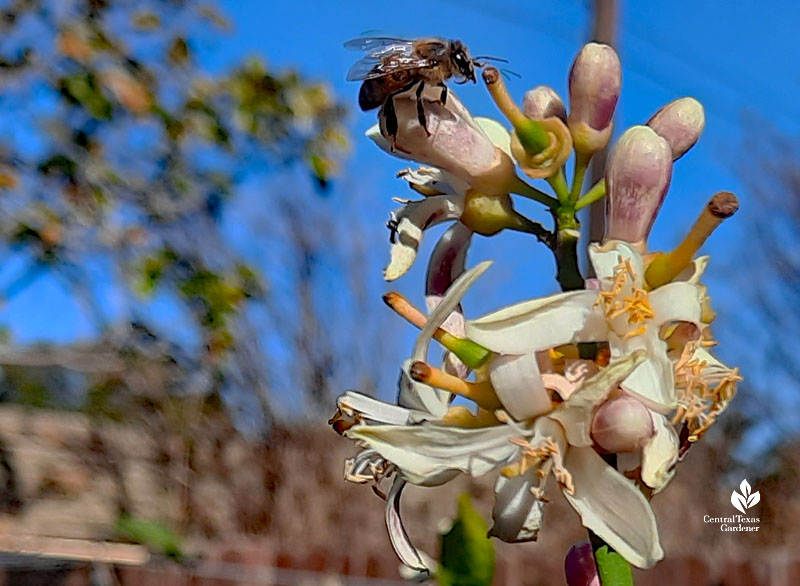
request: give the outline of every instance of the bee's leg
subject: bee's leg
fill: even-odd
[[[418,119],[419,123],[425,131],[429,138],[431,134],[427,127],[427,122],[425,114],[424,105],[422,95],[425,83],[424,81],[420,81],[415,93],[417,100],[417,111]]]
[[[441,87],[441,91],[439,99],[439,103],[443,106],[445,106],[447,101],[448,93],[448,87],[444,82],[440,82],[437,86]]]
[[[398,121],[394,104],[394,95],[390,95],[385,101],[379,115],[383,117],[384,124],[386,132],[391,139],[391,149],[393,153],[396,149],[396,137],[398,130]]]

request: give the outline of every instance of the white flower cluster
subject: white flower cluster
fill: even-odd
[[[669,186],[673,163],[696,142],[703,128],[703,108],[692,98],[679,99],[660,110],[646,126],[636,126],[623,133],[609,159],[605,183],[594,193],[608,192],[606,237],[602,243],[588,249],[596,277],[581,288],[519,303],[475,319],[466,320],[460,302],[469,288],[491,265],[487,261],[467,270],[465,257],[473,234],[492,235],[507,227],[531,233],[559,254],[563,236],[560,223],[552,232],[514,212],[510,193],[543,199],[517,175],[517,166],[529,177],[555,178],[565,164],[562,149],[575,150],[576,180],[581,182],[587,160],[608,141],[621,81],[618,57],[610,47],[593,43],[581,49],[570,74],[570,112],[552,89],[542,86],[527,93],[522,110],[526,120],[540,123],[551,143],[539,155],[527,152],[524,122],[512,120],[512,133],[493,120],[474,118],[452,92],[445,105],[412,90],[392,96],[399,129],[389,140],[377,125],[366,134],[387,152],[427,165],[399,173],[424,199],[407,202],[391,216],[392,252],[385,279],[399,279],[414,262],[425,228],[446,221],[455,221],[436,245],[429,261],[426,284],[427,316],[398,294],[387,295],[387,303],[421,330],[409,358],[402,365],[396,405],[353,392],[341,396],[332,423],[337,431],[358,443],[362,450],[346,463],[346,479],[361,483],[391,481],[385,513],[391,540],[403,564],[417,577],[428,575],[435,563],[411,544],[400,520],[400,496],[406,483],[436,487],[461,474],[476,476],[497,472],[491,535],[508,542],[536,540],[542,522],[548,481],[551,476],[584,525],[636,567],[648,568],[664,556],[649,498],[669,484],[680,456],[708,428],[734,395],[739,372],[720,363],[707,350],[713,343],[709,326],[714,317],[702,279],[709,257],[693,257],[705,238],[737,205],[732,193],[715,195],[683,244],[670,253],[647,253],[646,239]],[[544,200],[559,223],[569,211],[574,232],[581,185],[566,195],[554,181],[558,197]],[[429,345],[434,338],[448,350],[441,366],[428,362]],[[417,100],[425,100],[426,129],[418,121]],[[451,405],[456,394],[471,400],[473,408]]]

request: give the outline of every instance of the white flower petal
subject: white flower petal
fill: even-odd
[[[651,409],[664,413],[675,407],[677,400],[674,385],[674,374],[672,365],[667,356],[667,344],[658,336],[657,329],[650,327],[643,335],[635,336],[625,340],[612,333],[609,338],[613,357],[628,354],[637,350],[644,350],[649,358],[641,364],[621,383],[621,387],[626,391],[634,394]]]
[[[394,482],[387,497],[385,509],[385,521],[390,540],[396,553],[408,572],[408,579],[420,581],[430,576],[435,565],[429,557],[413,545],[404,527],[400,512],[400,502],[405,482],[402,478],[395,478]]]
[[[450,402],[451,394],[447,392],[413,380],[410,374],[410,366],[417,361],[426,361],[431,339],[434,333],[443,323],[458,305],[466,292],[474,282],[478,278],[491,266],[491,261],[485,261],[472,269],[465,272],[455,280],[433,312],[429,315],[428,320],[416,339],[411,358],[405,361],[402,367],[399,383],[398,404],[404,407],[424,411],[431,414],[436,418],[444,417]]]
[[[590,434],[593,410],[605,400],[613,389],[639,365],[646,360],[645,352],[637,352],[624,358],[614,361],[595,375],[582,383],[561,406],[551,413],[549,417],[559,422],[563,427],[569,444],[573,446],[590,446],[594,443]]]
[[[705,383],[712,387],[716,386],[720,382],[724,379],[729,377],[733,373],[733,369],[725,365],[704,348],[699,345],[692,355],[692,360],[698,360],[704,364],[700,372],[701,377]]]
[[[701,297],[701,291],[696,285],[685,282],[671,282],[656,289],[649,294],[649,302],[654,313],[653,323],[658,326],[671,321],[679,321],[690,322],[700,327],[702,310]]]
[[[606,336],[607,330],[603,313],[594,309],[594,303],[597,297],[597,292],[581,290],[557,294],[552,296],[519,303],[467,322],[467,336],[474,341],[496,352],[519,355],[568,343],[603,340]]]
[[[520,447],[510,442],[511,438],[519,436],[519,429],[508,425],[500,425],[483,428],[463,428],[439,425],[429,422],[410,426],[396,426],[358,425],[346,431],[346,437],[363,442],[397,467],[404,478],[411,483],[428,486],[437,486],[450,480],[460,472],[473,476],[480,476],[499,466],[506,465],[519,456]]]
[[[499,474],[494,487],[495,501],[492,513],[494,523],[489,532],[489,536],[494,536],[508,543],[535,541],[542,524],[544,501],[533,494],[531,490],[534,484],[538,484],[540,479],[533,477],[533,470],[529,473],[509,478]]]
[[[431,226],[460,217],[463,210],[464,196],[442,195],[429,197],[422,200],[408,202],[402,208],[392,211],[390,223],[395,232],[392,236],[391,259],[389,264],[384,271],[384,280],[391,281],[397,279],[408,271],[416,258],[418,249],[423,237],[423,231]]]
[[[415,360],[426,360],[429,343],[435,332],[441,326],[451,313],[460,304],[461,300],[468,290],[474,283],[491,265],[492,261],[484,261],[473,268],[461,274],[447,290],[442,300],[429,316],[425,326],[416,339],[412,355]]]
[[[493,358],[489,365],[489,375],[492,386],[504,408],[515,420],[520,421],[550,412],[553,408],[551,399],[540,374],[535,353],[531,352],[523,355],[503,355]]]
[[[421,167],[403,169],[396,175],[410,184],[422,187],[430,188],[446,195],[463,195],[469,187],[467,183],[447,172],[437,168],[421,166]]]
[[[580,516],[583,525],[594,532],[630,563],[639,568],[649,568],[664,556],[659,540],[655,516],[649,503],[635,485],[606,463],[591,447],[569,448],[566,455],[565,464],[572,477],[576,491],[571,495],[565,491],[564,496]]]
[[[410,376],[410,368],[417,359],[411,358],[403,362],[398,385],[398,395],[397,404],[413,411],[411,421],[418,422],[428,418],[441,419],[446,414],[451,398],[450,393],[415,380]]]
[[[694,284],[698,284],[700,279],[704,274],[710,259],[710,255],[705,255],[695,259],[686,269],[673,279],[673,281],[685,281]]]
[[[673,477],[675,464],[678,458],[679,446],[679,438],[673,427],[665,416],[656,413],[652,413],[655,430],[655,434],[648,444],[642,448],[642,460],[641,477],[644,483],[654,489],[654,494],[663,489]]]
[[[390,142],[381,134],[379,125],[377,122],[365,132],[365,136],[371,140],[383,151],[395,157],[406,160],[414,160],[414,159],[398,149],[393,150]]]
[[[484,117],[475,117],[474,120],[479,125],[495,146],[504,151],[507,155],[513,159],[511,148],[511,136],[508,130],[499,122],[493,119]]]
[[[394,404],[387,403],[360,393],[352,391],[348,391],[337,399],[337,405],[340,410],[347,411],[353,411],[359,414],[361,418],[373,422],[400,425],[404,425],[408,423],[410,419],[410,410]]]
[[[589,245],[589,254],[592,265],[598,278],[604,280],[614,278],[614,270],[621,262],[626,260],[630,261],[635,277],[635,286],[642,288],[644,273],[644,262],[640,253],[629,244],[623,241],[611,240],[601,245],[594,243]]]

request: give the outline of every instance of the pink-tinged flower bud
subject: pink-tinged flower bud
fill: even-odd
[[[622,240],[633,244],[643,252],[648,236],[668,189],[672,172],[672,152],[667,141],[648,126],[633,126],[622,135],[612,151],[607,166],[606,183],[607,191],[605,240]]]
[[[518,182],[512,158],[494,143],[480,125],[474,119],[452,91],[448,93],[445,106],[439,103],[441,88],[427,85],[422,97],[427,130],[420,124],[417,98],[414,89],[392,96],[397,127],[392,136],[391,112],[382,109],[380,119],[380,132],[384,140],[390,143],[393,154],[439,168],[452,174],[466,182],[471,187],[490,195],[506,194]]]
[[[704,128],[705,123],[704,108],[698,101],[690,97],[685,97],[674,101],[661,108],[646,124],[652,128],[667,141],[671,148],[674,160],[680,159],[698,140]]]
[[[640,401],[627,395],[623,395],[606,402],[599,407],[594,415],[591,428],[591,436],[597,445],[608,452],[617,453],[632,452],[642,447],[655,433],[652,417],[648,408]]]
[[[539,86],[526,92],[523,98],[523,112],[526,117],[533,119],[542,119],[552,117],[557,117],[566,123],[567,119],[566,109],[562,100],[555,90],[548,86]]]
[[[565,573],[567,586],[600,586],[600,581],[597,570],[591,545],[588,540],[586,540],[572,545],[567,554],[565,560]]]
[[[621,86],[621,66],[618,56],[611,46],[598,43],[588,43],[583,47],[574,60],[569,76],[570,111],[568,121],[577,152],[591,153],[603,148],[610,138],[613,115],[619,97]]]

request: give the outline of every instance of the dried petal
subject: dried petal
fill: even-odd
[[[406,482],[400,478],[395,478],[394,482],[387,498],[385,512],[385,521],[390,540],[395,551],[404,566],[405,574],[409,580],[420,581],[429,577],[435,564],[428,556],[419,550],[412,544],[403,524],[400,512],[400,503],[402,492]]]

